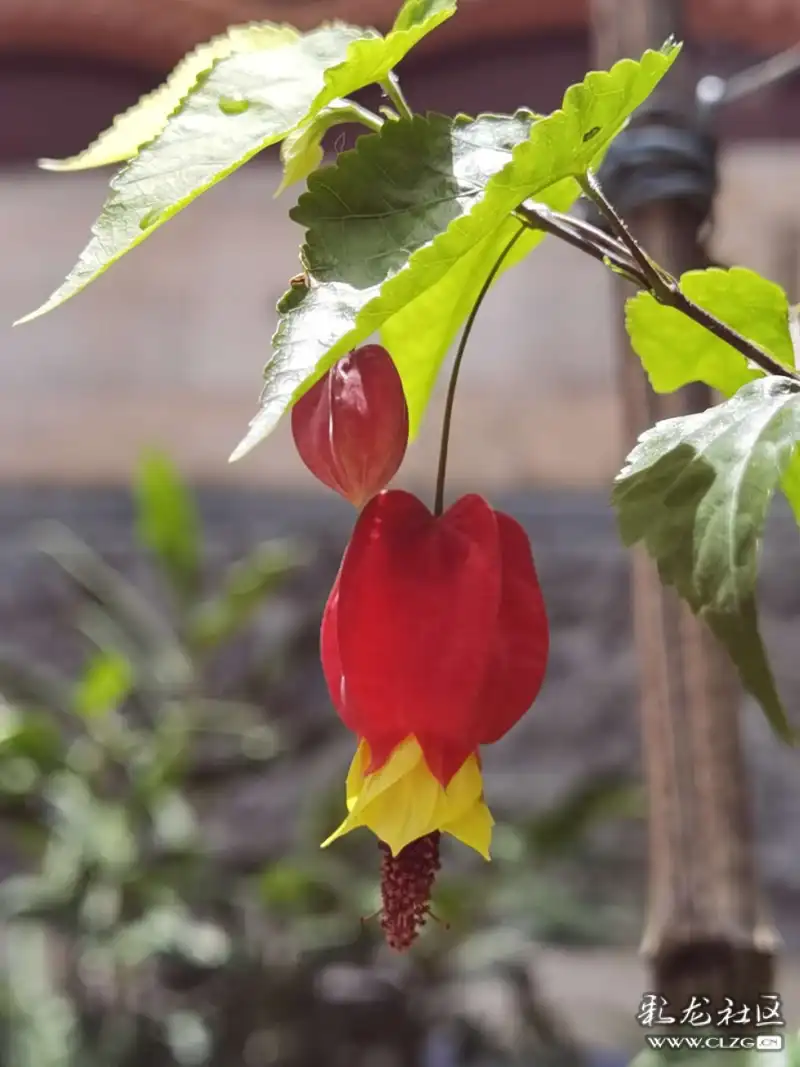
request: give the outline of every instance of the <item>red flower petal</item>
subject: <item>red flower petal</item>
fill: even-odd
[[[334,707],[347,727],[358,733],[357,725],[348,719],[345,703],[345,688],[339,652],[338,627],[339,578],[338,573],[324,610],[321,629],[321,658],[324,675]]]
[[[343,705],[343,719],[371,744],[384,749],[391,738],[395,745],[412,733],[417,737],[432,772],[445,784],[477,745],[477,725],[473,709],[487,669],[500,604],[501,570],[497,520],[484,499],[473,494],[462,498],[438,519],[414,495],[401,491],[389,491],[372,499],[359,517],[341,567],[335,603],[326,612],[322,649],[328,683],[335,690],[341,672],[346,680],[346,692],[333,697]]]
[[[545,675],[549,651],[549,628],[544,601],[539,584],[528,538],[524,530],[515,519],[496,511],[502,566],[502,582],[500,606],[490,659],[482,689],[474,710],[481,744],[493,743],[501,738],[529,709],[539,692]]]
[[[343,723],[360,738],[366,737],[365,731],[369,731],[371,756],[369,770],[379,769],[387,760],[399,742],[396,728],[380,735],[372,728],[370,719],[359,717],[353,702],[347,700],[347,690],[340,659],[338,630],[339,580],[338,574],[323,613],[321,632],[321,658],[324,675],[334,707]]]

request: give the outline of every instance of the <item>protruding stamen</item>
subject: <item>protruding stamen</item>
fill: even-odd
[[[410,843],[395,856],[384,842],[379,843],[383,854],[381,881],[382,902],[381,925],[389,946],[398,951],[404,951],[412,945],[430,914],[431,893],[436,874],[440,867],[440,832],[436,831]]]

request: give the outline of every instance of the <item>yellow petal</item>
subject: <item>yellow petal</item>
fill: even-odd
[[[486,860],[490,862],[490,847],[494,820],[486,804],[481,801],[460,817],[443,825],[441,829],[476,851]]]
[[[347,818],[321,846],[326,847],[341,836],[361,826],[369,827],[396,854],[409,843],[436,830],[449,833],[488,859],[493,819],[483,800],[483,782],[477,758],[474,754],[464,763],[445,790],[429,770],[416,739],[409,737],[396,748],[385,765],[373,774],[364,774],[369,762],[369,747],[362,740],[351,764],[347,779]]]

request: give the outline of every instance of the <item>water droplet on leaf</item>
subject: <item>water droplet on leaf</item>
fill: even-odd
[[[220,109],[224,114],[231,115],[241,114],[249,109],[250,103],[247,99],[238,99],[224,96],[219,98],[218,105]]]
[[[144,231],[156,225],[161,219],[164,213],[163,209],[159,208],[153,208],[145,213],[139,221],[139,228]]]

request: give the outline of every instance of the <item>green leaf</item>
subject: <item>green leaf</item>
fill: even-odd
[[[692,382],[701,381],[730,398],[745,383],[763,376],[761,369],[748,363],[743,355],[680,311],[659,304],[649,293],[639,293],[626,303],[626,323],[632,346],[640,358],[654,390],[659,393],[672,392]],[[790,368],[795,367],[795,344],[796,318],[781,287],[748,269],[735,267],[728,270],[716,268],[688,272],[681,276],[680,285],[686,296],[745,337],[761,346],[776,359]],[[800,454],[795,454],[783,477],[781,487],[800,524]]]
[[[23,712],[9,705],[0,696],[0,762],[11,760],[27,760],[44,772],[55,769],[60,763],[63,749],[63,739],[57,724],[51,718],[39,712],[27,711]]]
[[[248,25],[230,27],[225,33],[195,48],[178,64],[165,82],[156,90],[142,97],[136,104],[114,119],[112,126],[106,130],[87,148],[75,156],[62,160],[40,159],[39,166],[54,171],[76,171],[105,166],[129,159],[136,155],[140,147],[162,132],[169,118],[195,86],[200,76],[210,70],[216,62],[233,54],[242,52],[265,51],[296,41],[300,35],[294,28],[266,23],[253,23]]]
[[[361,37],[350,46],[345,60],[326,72],[324,86],[312,103],[305,121],[311,118],[336,99],[349,96],[364,86],[382,82],[420,40],[452,16],[456,10],[456,0],[407,0],[396,17],[392,30],[384,37],[375,31],[362,31]]]
[[[800,526],[800,450],[797,450],[785,472],[781,482],[781,488],[793,512],[796,522]]]
[[[733,1049],[704,1051],[695,1049],[682,1048],[661,1050],[649,1049],[642,1052],[633,1059],[628,1067],[701,1067],[797,1067],[800,1062],[800,1043],[796,1034],[783,1035],[785,1046],[783,1054],[776,1054],[776,1050],[745,1050]]]
[[[177,1063],[185,1067],[201,1067],[209,1062],[213,1047],[212,1033],[207,1023],[199,1013],[183,1009],[171,1011],[165,1018],[163,1024],[166,1042]]]
[[[196,921],[180,902],[166,900],[163,904],[159,904],[117,932],[113,945],[119,961],[129,967],[139,966],[150,957],[164,953],[177,952],[201,966],[216,967],[225,962],[230,952],[229,938],[222,928],[208,923]]]
[[[198,830],[193,809],[186,798],[179,791],[169,790],[151,798],[150,813],[152,824],[153,840],[159,849],[173,854],[190,851],[198,846]]]
[[[398,13],[394,22],[391,36],[398,36],[403,33],[419,33],[421,28],[425,27],[425,34],[433,28],[430,24],[433,20],[438,25],[456,12],[456,0],[407,0]]]
[[[430,344],[421,340],[406,352],[392,350],[407,391],[413,433],[417,429],[447,346],[469,310],[462,285],[468,279],[473,296],[490,271],[489,253],[503,247],[514,227],[508,216],[527,198],[539,198],[562,210],[579,194],[574,179],[592,166],[635,108],[645,99],[673,62],[678,49],[670,46],[659,52],[646,52],[641,61],[623,60],[609,72],[593,72],[566,93],[562,109],[535,122],[529,111],[510,117],[490,116],[450,119],[435,115],[385,124],[379,134],[360,137],[354,149],[339,156],[335,166],[314,171],[292,217],[308,229],[302,255],[310,285],[290,290],[279,304],[281,319],[274,341],[274,354],[266,369],[261,409],[231,459],[241,458],[272,430],[281,415],[335,360],[380,328],[386,337],[431,336]],[[520,240],[513,263],[540,239],[538,235]],[[406,311],[405,325],[393,332],[389,320]],[[440,284],[439,300],[427,294]],[[462,261],[472,255],[471,268]]]
[[[281,183],[275,194],[276,198],[293,184],[304,180],[323,162],[324,154],[321,143],[326,133],[334,126],[353,119],[354,111],[352,105],[343,102],[325,108],[314,116],[310,121],[298,127],[286,137],[281,146],[281,159],[284,171]]]
[[[691,382],[701,381],[730,397],[744,384],[762,375],[760,368],[749,366],[744,356],[679,310],[661,305],[648,293],[639,293],[626,303],[626,323],[632,346],[640,358],[656,393],[670,393]],[[687,272],[680,277],[680,288],[687,297],[741,334],[759,345],[788,367],[794,367],[794,353],[789,328],[789,307],[786,295],[780,287],[745,268],[735,267],[728,270],[713,268]]]
[[[75,295],[184,207],[266,147],[281,140],[303,117],[324,87],[325,70],[346,58],[348,45],[366,31],[336,23],[265,51],[234,54],[218,62],[208,75],[202,77],[160,134],[111,179],[111,192],[93,229],[93,236],[69,276],[44,305],[18,322],[26,322],[50,311]]]
[[[705,620],[730,653],[745,686],[760,703],[777,733],[786,740],[794,739],[774,684],[758,628],[755,594],[759,550],[770,500],[800,439],[800,385],[771,376],[746,384],[732,399],[702,413],[665,420],[643,434],[618,477],[611,498],[617,510],[621,537],[627,546],[641,542],[656,563],[663,583],[674,586],[698,616]]]
[[[200,554],[200,523],[193,498],[169,458],[159,453],[146,453],[140,464],[135,489],[137,505],[137,526],[140,539],[156,556],[179,595],[186,597],[195,590],[199,576]]]
[[[301,859],[289,860],[276,860],[263,870],[257,881],[258,892],[262,902],[273,914],[306,916],[310,914],[332,911],[337,903],[334,889],[324,876],[325,872],[312,862],[305,862]]]
[[[142,97],[136,104],[114,119],[112,126],[101,134],[88,148],[76,155],[62,160],[43,159],[39,164],[45,169],[62,172],[89,169],[124,161],[135,156],[140,147],[161,133],[170,117],[196,85],[197,80],[219,61],[233,54],[265,51],[298,41],[301,35],[290,26],[259,22],[229,28],[226,32],[199,46],[187,55],[158,89]],[[310,108],[312,115],[323,108],[322,98],[335,99],[338,85],[348,85],[347,92],[352,92],[372,81],[383,79],[420,39],[456,12],[455,0],[409,0],[398,14],[392,32],[385,38],[376,35],[353,49],[342,63],[333,68],[326,79],[326,85]]]
[[[124,578],[67,528],[56,522],[44,523],[37,538],[40,549],[51,557],[99,606],[91,617],[94,622],[92,640],[96,640],[100,647],[109,650],[114,647],[129,658],[138,672],[145,672],[152,683],[171,691],[180,691],[193,680],[192,666],[169,623],[145,598],[139,589]]]
[[[26,707],[37,707],[57,714],[65,720],[70,718],[72,713],[71,699],[72,693],[72,680],[55,670],[48,664],[30,662],[19,655],[14,649],[0,645],[0,692],[6,699]]]
[[[288,543],[273,541],[259,545],[249,556],[233,565],[226,574],[221,592],[198,606],[189,619],[186,629],[186,640],[191,648],[198,651],[214,648],[232,636],[243,627],[266,600],[307,557]]]
[[[644,813],[643,800],[640,788],[618,774],[596,774],[582,781],[552,807],[528,822],[525,835],[529,846],[535,851],[537,866],[545,861],[559,857],[575,849],[595,826],[603,821],[618,818],[641,818]]]
[[[120,654],[112,651],[102,651],[95,654],[88,664],[83,676],[76,686],[74,698],[75,711],[82,717],[89,719],[103,715],[120,707],[132,690],[134,683],[134,674],[132,666],[128,660]]]
[[[238,40],[247,40],[248,50],[239,50],[217,61],[209,73],[200,75],[161,131],[111,181],[111,193],[93,229],[93,237],[61,287],[40,308],[19,320],[17,325],[42,315],[70,299],[179,211],[262,150],[279,141],[300,124],[309,122],[330,103],[386,76],[421,38],[455,12],[455,0],[409,0],[399,15],[394,29],[385,37],[372,30],[335,23],[300,36],[289,28],[258,24],[248,32],[244,27]]]

